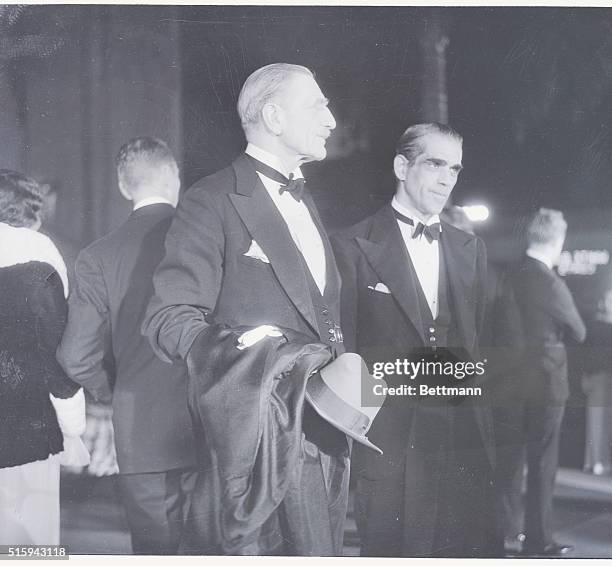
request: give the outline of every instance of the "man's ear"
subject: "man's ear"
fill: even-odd
[[[270,102],[263,106],[262,111],[262,121],[268,131],[278,136],[282,133],[283,127],[282,107],[274,103]]]
[[[118,179],[118,184],[119,190],[121,194],[126,200],[131,201],[134,199],[125,186],[121,178]]]
[[[405,180],[407,167],[409,166],[409,162],[405,156],[400,154],[397,154],[394,159],[393,164],[394,172],[397,179],[401,181]]]

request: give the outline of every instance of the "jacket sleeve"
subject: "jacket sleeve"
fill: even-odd
[[[155,352],[162,360],[170,362],[176,359],[185,359],[197,335],[208,326],[210,321],[206,317],[214,310],[221,284],[225,241],[219,199],[227,199],[226,195],[209,193],[205,184],[192,187],[181,200],[165,241],[165,255],[154,276],[154,295],[147,310],[142,327],[142,333],[148,337]]]
[[[353,242],[339,233],[331,237],[331,241],[341,278],[341,327],[344,338],[345,349],[350,352],[356,352],[357,344],[358,300],[358,294],[357,251]]]
[[[564,281],[556,276],[554,282],[550,295],[550,300],[548,306],[550,315],[569,332],[570,336],[577,342],[583,342],[586,337],[586,328],[576,306],[570,291]]]
[[[96,257],[87,248],[79,254],[75,266],[75,286],[69,300],[68,324],[57,352],[57,358],[69,377],[87,389],[97,401],[110,402],[112,396],[109,376],[104,366],[103,361],[108,348],[110,329],[108,294],[101,267]]]
[[[78,390],[79,386],[67,377],[55,358],[55,352],[65,327],[67,311],[63,284],[59,274],[53,267],[49,266],[39,273],[37,291],[30,299],[31,309],[34,316],[35,339],[43,362],[45,378],[49,392],[60,398],[72,397]]]

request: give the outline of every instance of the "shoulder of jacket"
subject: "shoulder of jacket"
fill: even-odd
[[[232,164],[210,175],[201,178],[190,186],[185,192],[184,196],[197,197],[203,198],[235,192],[236,180],[236,176]]]
[[[473,242],[480,246],[485,247],[485,243],[480,237],[475,234],[462,230],[446,222],[441,221],[442,229],[448,233],[451,237],[456,238],[463,240],[466,244]]]
[[[341,230],[336,233],[338,239],[351,240],[357,238],[367,238],[371,232],[373,226],[383,212],[384,206],[382,208],[358,222],[346,228]]]

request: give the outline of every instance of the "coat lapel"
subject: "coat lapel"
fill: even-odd
[[[451,292],[452,310],[456,324],[461,336],[464,345],[473,356],[476,340],[476,324],[472,292],[476,266],[476,239],[469,235],[453,229],[448,225],[444,223],[440,240],[440,247],[446,266],[446,271]]]
[[[390,205],[386,205],[376,215],[373,221],[369,239],[357,238],[357,242],[374,270],[380,278],[381,282],[387,286],[403,312],[415,327],[424,344],[425,342],[424,332],[415,278],[411,276],[411,272],[407,264],[411,261],[404,244],[403,239]]]
[[[268,258],[271,266],[279,282],[297,309],[318,335],[318,328],[309,288],[299,252],[284,221],[260,180],[253,166],[245,155],[241,155],[232,165],[236,176],[236,194],[228,195],[253,239],[257,242]]]

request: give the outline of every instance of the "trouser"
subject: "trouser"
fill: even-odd
[[[538,407],[523,406],[514,408],[503,408],[498,411],[498,426],[500,442],[498,453],[498,481],[503,493],[506,529],[506,536],[512,537],[524,530],[526,549],[540,549],[553,542],[552,516],[554,483],[558,464],[560,430],[564,412],[564,406]],[[521,526],[522,507],[521,502],[521,491],[525,461],[527,465],[527,483],[524,519],[524,529]],[[514,442],[507,437],[514,433]]]
[[[303,556],[338,556],[342,554],[343,537],[348,499],[348,460],[322,453],[313,442],[303,440],[303,462],[293,470],[287,492],[277,511],[280,530],[284,542],[281,553],[286,555]]]
[[[376,475],[364,468],[357,474],[356,489],[356,519],[361,542],[361,556],[448,557],[493,557],[502,555],[502,536],[497,524],[497,500],[492,481],[492,469],[482,442],[478,426],[471,409],[461,410],[450,407],[419,408],[418,422],[413,425],[410,438],[419,437],[419,442],[408,441],[400,458],[394,458],[393,463],[378,469]],[[355,449],[358,460],[365,448],[356,445]],[[401,429],[396,434],[405,434]]]
[[[195,484],[196,472],[192,469],[177,469],[162,472],[119,474],[118,482],[131,534],[132,548],[134,554],[145,554],[158,555],[177,554],[183,533],[183,526],[190,505],[191,493]]]

